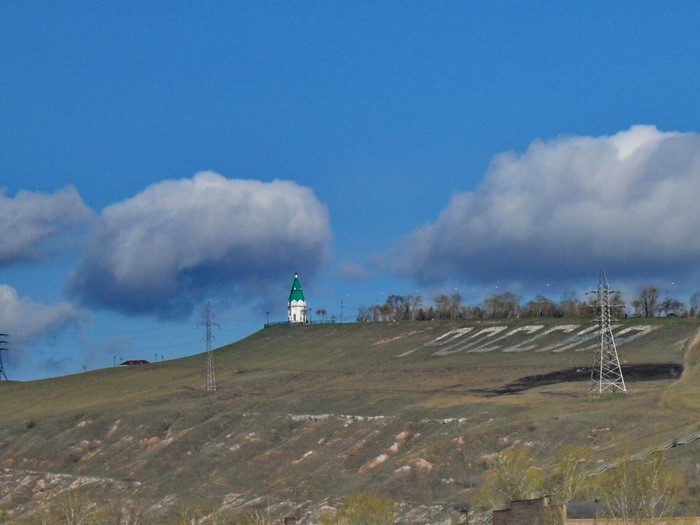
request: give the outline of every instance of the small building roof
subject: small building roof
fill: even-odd
[[[121,363],[119,366],[132,366],[136,365],[149,364],[149,361],[140,359],[141,360],[127,360]]]
[[[597,515],[597,503],[593,502],[569,502],[566,506],[566,515],[567,519],[594,519]]]
[[[298,274],[295,272],[292,288],[290,292],[289,300],[290,304],[293,301],[305,301],[304,295],[298,278]]]

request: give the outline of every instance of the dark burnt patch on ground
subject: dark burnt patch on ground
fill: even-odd
[[[591,368],[577,367],[544,374],[523,377],[515,381],[498,388],[481,392],[488,395],[501,395],[516,394],[530,389],[557,383],[584,381],[591,381]],[[678,363],[655,363],[651,364],[626,365],[621,368],[626,383],[632,382],[676,379],[680,377],[683,371],[683,365]]]

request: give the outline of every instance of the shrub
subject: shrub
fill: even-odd
[[[346,497],[338,509],[334,517],[323,516],[321,522],[328,525],[389,525],[395,522],[396,517],[393,501],[387,498],[383,498],[372,492],[363,493]]]

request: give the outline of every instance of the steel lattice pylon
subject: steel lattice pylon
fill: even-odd
[[[207,391],[216,391],[213,354],[211,346],[211,341],[212,337],[211,330],[212,325],[220,326],[216,323],[212,322],[212,315],[210,304],[211,303],[207,302],[204,313],[204,322],[198,325],[204,325],[206,329],[206,376],[204,389]]]
[[[597,290],[592,291],[598,295],[596,305],[599,328],[599,344],[597,348],[591,374],[591,381],[590,392],[596,391],[600,393],[608,391],[614,393],[620,390],[626,393],[626,389],[611,327],[612,321],[610,300],[611,292],[604,270],[601,268]]]

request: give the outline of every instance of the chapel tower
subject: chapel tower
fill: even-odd
[[[288,301],[288,321],[291,323],[307,323],[307,306],[297,273],[295,273],[293,282]]]

